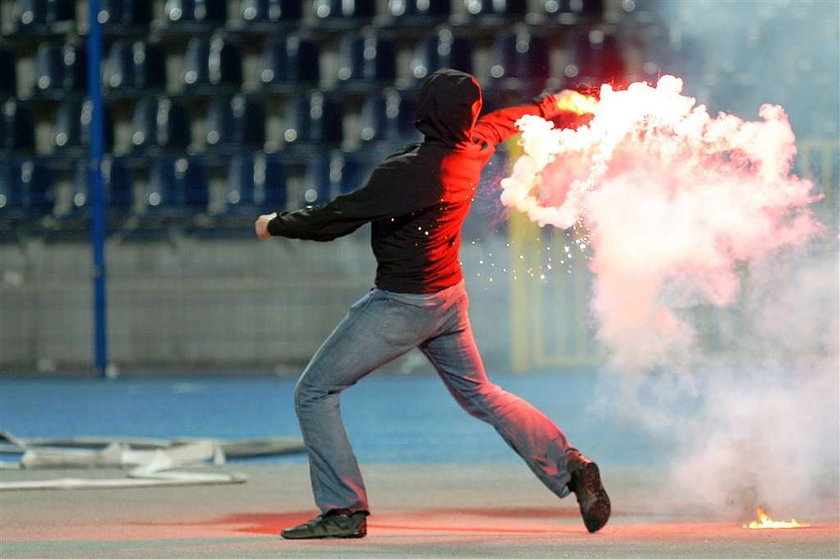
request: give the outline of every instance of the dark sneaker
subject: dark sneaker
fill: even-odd
[[[301,525],[283,530],[281,534],[283,538],[290,539],[348,538],[360,538],[366,536],[366,518],[369,513],[365,511],[344,514],[334,511],[329,511]]]
[[[591,533],[598,531],[607,523],[611,513],[611,506],[609,498],[601,482],[599,469],[596,463],[582,455],[578,455],[569,461],[569,468],[571,475],[571,479],[567,486],[575,493],[586,528]]]

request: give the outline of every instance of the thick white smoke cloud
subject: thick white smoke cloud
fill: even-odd
[[[684,501],[706,504],[718,512],[725,503],[747,508],[758,505],[810,507],[825,497],[836,500],[837,442],[837,275],[834,251],[818,254],[812,244],[824,231],[812,214],[815,186],[791,173],[796,141],[783,108],[764,104],[755,122],[727,114],[713,115],[681,92],[682,80],[666,75],[655,88],[639,82],[620,92],[604,85],[590,125],[574,130],[557,130],[537,116],[521,119],[523,153],[503,183],[502,203],[525,213],[536,223],[564,228],[580,223],[588,232],[595,291],[591,303],[599,340],[608,350],[611,369],[621,372],[626,384],[619,405],[648,429],[678,434],[673,480]]]
[[[759,259],[781,247],[799,245],[820,230],[808,207],[813,185],[790,174],[795,149],[793,133],[782,108],[769,105],[761,106],[759,122],[745,122],[732,115],[710,116],[704,106],[695,106],[694,99],[681,95],[682,80],[665,76],[654,89],[640,82],[623,91],[613,91],[605,85],[590,125],[574,130],[557,130],[539,117],[526,117],[520,122],[524,152],[514,166],[512,176],[502,181],[502,202],[527,213],[535,222],[566,228],[581,220],[589,231],[594,254],[590,265],[596,276],[594,309],[599,325],[599,338],[610,350],[613,363],[620,368],[644,368],[685,356],[695,342],[695,331],[680,313],[703,302],[717,306],[733,304],[741,284],[735,268],[741,262]]]

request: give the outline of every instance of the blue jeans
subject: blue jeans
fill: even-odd
[[[560,498],[569,494],[567,461],[580,452],[570,446],[564,433],[546,416],[524,400],[503,390],[487,378],[472,332],[467,312],[468,298],[462,283],[432,294],[404,294],[374,289],[352,306],[347,315],[314,355],[297,384],[295,394],[295,405],[309,458],[311,479],[315,501],[322,513],[332,509],[369,510],[363,479],[340,416],[339,393],[380,366],[417,347],[426,355],[457,402],[470,414],[492,425],[502,437],[524,460],[540,480]]]

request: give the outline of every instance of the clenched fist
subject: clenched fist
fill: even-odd
[[[260,239],[267,239],[271,237],[271,235],[268,231],[268,224],[273,218],[277,217],[277,212],[270,214],[262,215],[257,218],[255,222],[255,230],[256,236]]]

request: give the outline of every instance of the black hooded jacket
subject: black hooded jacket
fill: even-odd
[[[363,188],[322,205],[280,214],[269,222],[268,229],[271,235],[320,241],[327,241],[349,234],[368,222],[372,223],[371,246],[377,261],[376,286],[382,289],[404,293],[432,293],[457,284],[462,278],[459,256],[461,226],[468,213],[483,168],[499,143],[516,133],[515,123],[521,116],[530,114],[552,119],[559,115],[554,99],[550,96],[535,104],[505,109],[488,114],[476,122],[482,106],[481,88],[471,74],[445,69],[433,73],[422,86],[415,126],[425,135],[423,143],[408,145],[379,164]]]

